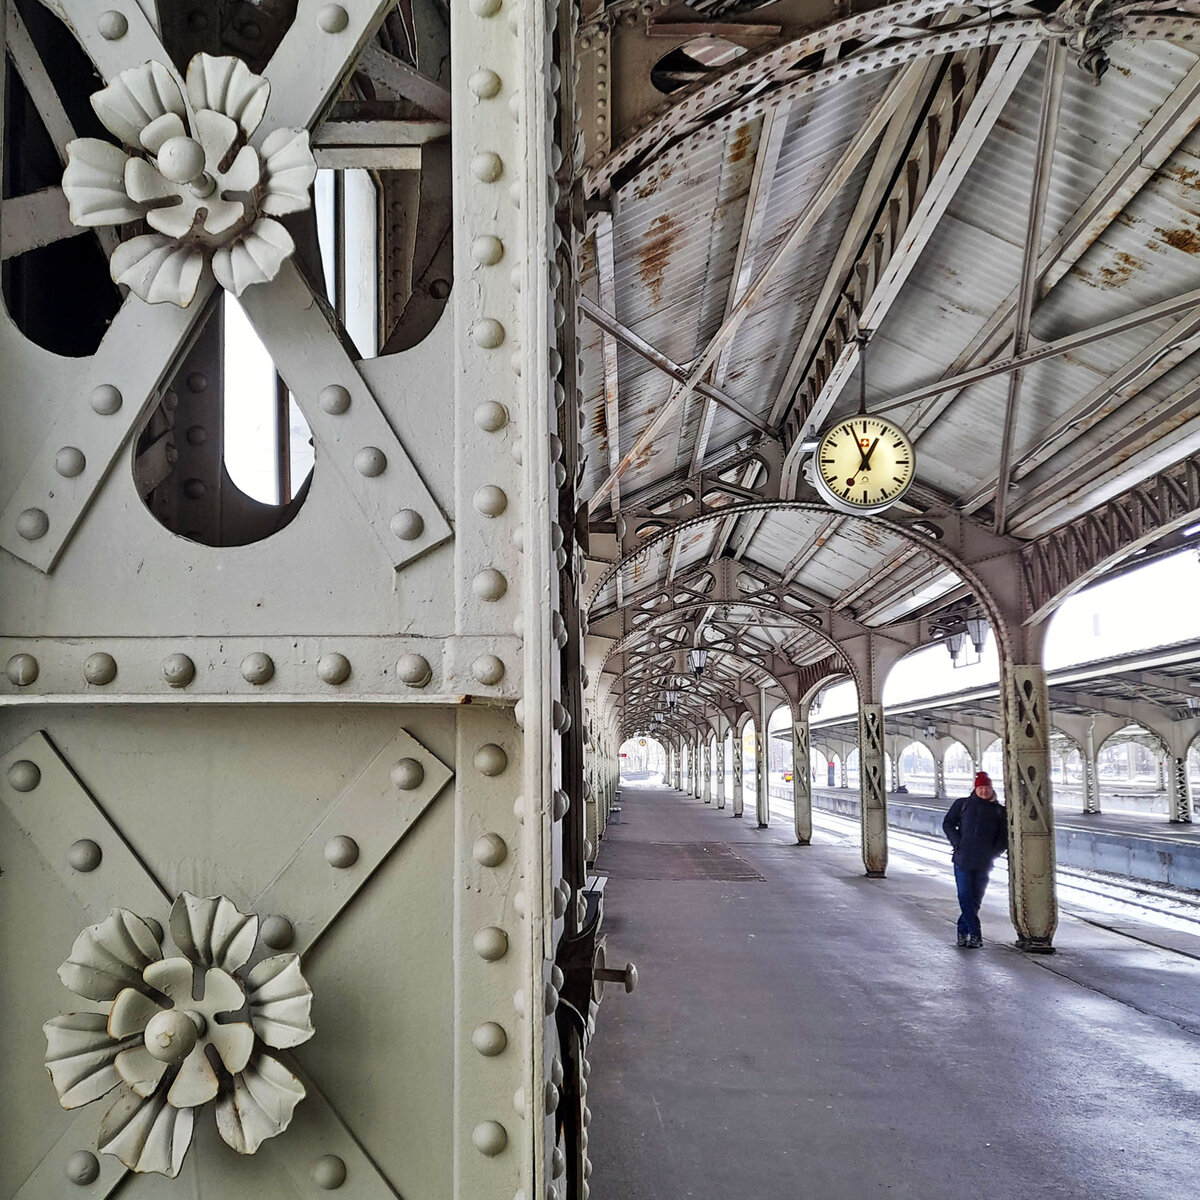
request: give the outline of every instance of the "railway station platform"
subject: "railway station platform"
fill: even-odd
[[[763,829],[674,790],[623,786],[621,823],[609,826],[597,864],[604,874],[609,958],[636,961],[641,978],[635,994],[605,1000],[590,1054],[592,1194],[597,1200],[914,1198],[960,1200],[964,1197],[1153,1200],[1196,1193],[1200,1169],[1192,1152],[1200,1082],[1200,945],[1168,949],[1063,912],[1053,956],[1029,957],[1014,949],[1001,870],[984,904],[984,949],[972,952],[954,947],[955,899],[950,869],[896,852],[883,881],[865,878],[854,833],[821,828],[810,847],[796,846],[784,821]]]

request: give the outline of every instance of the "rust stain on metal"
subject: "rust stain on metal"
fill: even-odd
[[[1156,228],[1155,232],[1169,245],[1175,249],[1191,254],[1200,253],[1200,232],[1186,227],[1172,229]]]
[[[672,215],[665,213],[655,218],[649,229],[645,243],[638,249],[638,267],[641,278],[650,291],[653,303],[656,307],[661,301],[662,286],[666,270],[669,264],[681,231]]]
[[[742,161],[746,156],[750,147],[752,130],[750,123],[745,123],[738,128],[729,150],[729,163],[736,163]]]
[[[1110,287],[1118,287],[1126,283],[1135,271],[1144,267],[1144,263],[1126,252],[1118,252],[1115,257],[1115,265],[1102,267],[1097,273],[1104,284]]]

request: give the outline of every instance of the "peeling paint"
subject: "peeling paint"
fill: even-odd
[[[750,148],[752,133],[752,123],[744,123],[737,130],[730,146],[728,158],[730,163],[736,163],[742,161],[746,156]]]
[[[1200,253],[1200,233],[1185,226],[1172,229],[1156,228],[1155,232],[1169,245],[1175,249],[1191,254]]]

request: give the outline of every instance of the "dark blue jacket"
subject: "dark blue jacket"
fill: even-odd
[[[1005,807],[997,801],[983,799],[972,793],[953,802],[944,819],[943,829],[953,848],[953,863],[964,870],[989,871],[995,858],[1007,849],[1007,824]]]

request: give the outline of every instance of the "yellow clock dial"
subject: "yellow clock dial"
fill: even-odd
[[[883,418],[865,415],[845,419],[827,431],[819,441],[814,458],[814,482],[822,496],[834,507],[845,512],[871,512],[887,508],[902,496],[914,479],[915,455],[907,435],[895,424]]]

